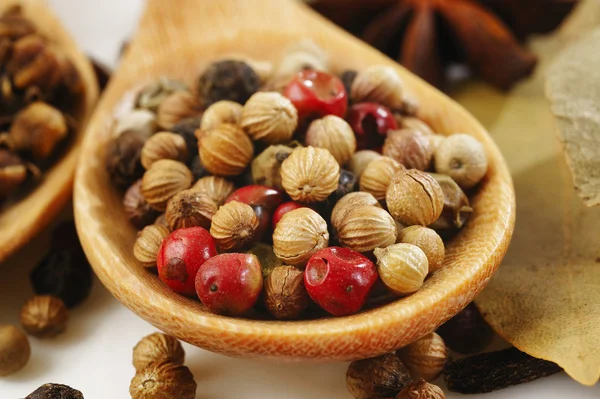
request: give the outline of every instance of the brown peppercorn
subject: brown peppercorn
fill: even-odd
[[[252,162],[251,169],[253,180],[255,184],[271,186],[271,187],[282,188],[281,183],[281,175],[280,170],[283,162],[292,152],[294,148],[284,145],[271,145],[258,155]]]
[[[219,206],[223,204],[227,198],[236,188],[234,184],[224,178],[216,176],[206,176],[201,178],[192,186],[192,190],[205,193],[209,197]]]
[[[171,230],[175,230],[183,228],[199,226],[209,230],[212,218],[217,211],[218,206],[212,198],[206,193],[192,189],[188,189],[180,192],[170,199],[167,206],[165,216],[167,222]]]
[[[156,260],[161,244],[170,232],[169,228],[167,226],[159,224],[154,224],[145,227],[142,231],[138,232],[137,238],[133,248],[133,253],[135,257],[143,267],[150,268],[156,266]]]
[[[216,241],[221,249],[225,251],[232,250],[241,249],[250,245],[257,236],[257,232],[259,225],[259,220],[251,206],[237,201],[232,201],[219,208],[213,217],[210,229],[210,234]]]
[[[293,200],[303,202],[318,202],[323,201],[338,188],[340,173],[339,165],[335,159],[328,150],[320,148],[310,147],[299,147],[294,149],[288,158],[284,160],[281,166],[281,181],[284,189]]]
[[[445,174],[449,176],[463,189],[468,189],[478,184],[487,172],[488,166],[487,156],[483,145],[475,138],[466,134],[455,134],[445,138],[438,146],[435,152],[435,169],[437,173]]]
[[[392,180],[386,194],[386,201],[390,214],[398,221],[405,226],[416,225],[428,226],[439,218],[443,209],[444,194],[440,186],[435,179],[426,173],[418,170],[411,169],[397,173]]]
[[[393,67],[381,65],[375,65],[359,72],[353,82],[350,94],[351,99],[354,103],[363,102],[373,102],[378,103],[392,109],[401,107],[403,104],[403,98],[404,84],[396,71]]]
[[[6,140],[9,147],[18,151],[30,152],[35,159],[41,160],[47,158],[52,152],[57,144],[67,136],[68,130],[66,121],[62,113],[57,109],[49,105],[42,102],[34,102],[15,115],[8,136]]]
[[[119,136],[114,140],[110,142],[107,152],[106,165],[108,173],[112,182],[120,188],[127,188],[137,180],[144,174],[144,169],[140,161],[141,153],[143,147],[146,139],[143,134],[133,131],[127,131]]]
[[[355,361],[350,364],[346,374],[346,380],[348,391],[357,399],[383,399],[392,397],[409,384],[411,380],[410,375],[408,370],[398,357],[394,353],[389,353],[378,357]]]
[[[205,168],[211,173],[218,176],[236,176],[242,173],[250,163],[252,161],[254,150],[252,142],[248,136],[238,126],[230,124],[222,124],[217,127],[206,131],[197,131],[197,135],[199,139],[199,149],[200,157]]]
[[[192,374],[188,368],[182,365],[175,364],[169,361],[155,361],[150,363],[144,368],[137,372],[130,385],[129,391],[132,399],[194,399],[196,395],[196,391],[197,385]]]
[[[167,130],[169,130],[180,121],[187,118],[199,115],[201,110],[194,97],[189,91],[176,91],[164,99],[159,106],[157,112],[157,121],[158,125]]]
[[[349,170],[355,174],[359,179],[370,162],[376,159],[381,157],[381,154],[371,150],[362,150],[353,154],[347,166]]]
[[[225,60],[212,63],[200,77],[197,84],[197,93],[200,103],[207,107],[218,101],[224,100],[228,100],[243,104],[259,89],[261,83],[260,78],[252,68],[245,62],[234,60]]]
[[[141,162],[145,169],[149,169],[154,162],[161,159],[169,159],[184,162],[188,159],[188,149],[184,138],[180,135],[168,132],[159,132],[150,137],[145,143],[142,149],[141,156]]]
[[[25,399],[84,399],[84,398],[81,392],[68,386],[59,384],[44,384],[37,389],[26,397]]]
[[[432,229],[424,226],[414,225],[401,230],[398,236],[398,243],[406,243],[415,245],[423,251],[427,257],[429,267],[428,272],[430,273],[436,271],[442,267],[445,255],[445,248],[442,238]]]
[[[304,272],[292,266],[280,266],[274,268],[265,281],[265,289],[264,293],[265,299],[265,304],[268,311],[279,320],[298,320],[310,302],[304,283]]]
[[[126,132],[132,131],[137,133],[146,140],[154,134],[157,130],[156,115],[147,110],[132,110],[119,117],[113,132],[113,137],[117,137]]]
[[[400,392],[398,394],[395,399],[445,399],[446,397],[442,389],[436,385],[426,382],[423,378],[415,382],[412,382]]]
[[[133,365],[137,371],[141,371],[150,363],[154,361],[168,361],[177,365],[183,365],[185,357],[185,353],[181,344],[176,338],[162,333],[157,332],[146,336],[136,344],[133,350]]]
[[[191,185],[193,178],[191,171],[182,163],[177,161],[162,159],[153,163],[143,176],[142,181],[142,193],[147,202],[156,210],[163,211],[166,209],[168,201],[180,191],[188,189]]]
[[[336,230],[347,214],[349,210],[364,206],[372,206],[381,207],[380,203],[375,198],[372,194],[360,191],[350,193],[344,196],[337,202],[332,211],[330,219],[332,225]]]
[[[135,227],[139,230],[152,223],[158,216],[158,212],[151,207],[146,201],[141,192],[142,179],[140,179],[129,187],[126,192],[123,199],[123,206],[128,218]]]
[[[434,173],[429,174],[438,182],[444,194],[444,207],[441,216],[429,227],[439,230],[455,228],[459,229],[463,227],[473,212],[469,199],[456,182],[450,176]]]
[[[287,142],[291,139],[298,124],[298,117],[296,109],[289,99],[276,92],[258,92],[250,97],[243,108],[240,125],[249,136],[254,140],[260,141],[266,144],[275,144]]]
[[[334,115],[328,115],[311,123],[307,131],[305,140],[307,145],[327,149],[334,157],[340,165],[344,165],[350,160],[356,149],[356,139],[353,131],[349,124],[343,119]]]
[[[441,375],[448,358],[448,352],[443,339],[437,333],[430,333],[419,339],[407,346],[398,350],[397,354],[409,370],[413,379],[423,379],[426,381],[432,381]]]
[[[273,235],[273,248],[275,255],[285,263],[296,266],[304,266],[311,256],[319,250],[327,247],[329,240],[329,235],[326,222],[321,215],[309,208],[299,208],[286,213],[276,225]]]
[[[11,325],[0,325],[0,376],[5,376],[16,372],[24,367],[29,360],[31,353],[30,345],[26,334],[19,329]]]
[[[232,101],[223,100],[215,103],[206,109],[202,116],[200,125],[202,130],[207,130],[215,128],[224,123],[239,125],[242,113],[242,105]]]
[[[47,295],[36,296],[26,302],[21,311],[20,319],[22,327],[29,334],[41,338],[48,338],[53,337],[63,332],[66,328],[69,317],[67,307],[61,299]]]
[[[345,214],[343,218],[338,224],[336,228],[340,245],[351,249],[358,252],[366,252],[371,251],[376,248],[384,248],[395,243],[397,235],[397,231],[396,224],[390,214],[385,210],[376,206],[365,205],[350,209]]]
[[[359,182],[360,190],[371,193],[377,200],[381,201],[385,200],[387,190],[394,176],[399,172],[405,169],[403,165],[391,158],[382,156],[369,163],[362,174]]]
[[[158,80],[147,85],[140,91],[136,101],[136,108],[145,109],[156,113],[161,103],[174,92],[183,91],[187,90],[186,84],[182,82],[164,77],[160,77]]]
[[[416,130],[410,130],[400,130],[389,132],[383,146],[383,155],[394,159],[409,169],[427,170],[430,166],[433,157],[434,149],[428,136]]]

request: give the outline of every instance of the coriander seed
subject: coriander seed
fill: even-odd
[[[57,298],[47,295],[43,295],[34,297],[25,303],[21,311],[20,319],[23,329],[30,335],[40,338],[51,338],[63,332],[66,328],[69,317],[69,313],[67,308],[63,301]]]
[[[153,361],[168,361],[177,365],[183,365],[185,357],[185,353],[181,344],[176,338],[162,333],[157,332],[146,336],[136,344],[133,350],[133,364],[137,372],[140,371]]]
[[[488,166],[488,159],[483,145],[475,138],[466,134],[455,134],[445,138],[439,145],[435,152],[435,166],[436,172],[450,176],[462,189],[468,189],[478,184],[487,172]]]

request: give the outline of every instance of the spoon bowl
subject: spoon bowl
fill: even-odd
[[[399,348],[432,331],[463,308],[482,290],[493,274],[505,253],[513,231],[515,211],[514,189],[508,169],[497,147],[482,126],[456,103],[375,50],[331,24],[298,2],[283,0],[230,0],[210,1],[178,0],[174,1],[150,0],[134,38],[89,124],[76,177],[75,192],[75,208],[77,228],[85,251],[99,278],[117,299],[147,321],[167,333],[199,347],[233,356],[270,358],[288,360],[349,360],[374,356]],[[257,60],[275,61],[286,47],[306,39],[312,40],[329,54],[332,71],[339,72],[346,68],[361,69],[374,64],[392,65],[404,80],[407,90],[419,100],[421,107],[420,115],[438,132],[446,134],[461,132],[473,135],[483,143],[489,159],[489,171],[472,200],[474,213],[466,227],[448,244],[444,267],[429,278],[418,292],[389,304],[348,317],[286,322],[240,319],[211,314],[199,301],[177,295],[136,262],[131,251],[137,233],[129,224],[121,204],[121,195],[110,183],[104,164],[105,151],[111,136],[110,127],[125,98],[132,97],[132,90],[161,76],[178,78],[190,82],[211,62],[235,54],[242,54]]]
[[[98,96],[98,88],[92,66],[54,14],[43,0],[0,0],[0,14],[13,5],[18,4],[22,6],[23,14],[34,23],[41,34],[60,47],[73,63],[79,72],[84,84],[85,91],[77,120],[80,127],[73,136],[68,148],[51,168],[44,173],[41,181],[37,183],[33,190],[13,204],[0,210],[0,263],[49,224],[70,199],[79,148],[82,141],[85,123],[91,112]]]

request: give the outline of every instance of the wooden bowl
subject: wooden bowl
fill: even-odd
[[[64,51],[78,69],[86,89],[83,100],[82,109],[78,121],[81,126],[72,139],[68,149],[62,156],[49,170],[44,173],[43,178],[35,188],[23,198],[14,204],[0,210],[0,263],[49,224],[70,199],[79,147],[82,141],[85,123],[90,115],[98,96],[98,88],[92,66],[43,0],[34,0],[10,1],[0,0],[0,14],[14,4],[21,4],[25,15],[35,24],[40,32]]]
[[[432,331],[467,305],[484,287],[498,266],[508,246],[514,226],[515,198],[509,171],[496,145],[481,125],[459,105],[370,47],[340,30],[299,3],[280,0],[229,0],[197,2],[186,0],[166,2],[151,0],[141,22],[137,35],[105,93],[89,125],[76,177],[75,204],[77,228],[86,253],[99,278],[120,301],[150,323],[167,333],[199,347],[233,356],[325,361],[358,359],[378,355],[403,346]],[[282,49],[302,39],[311,39],[329,53],[335,72],[348,67],[362,69],[373,64],[393,65],[405,81],[407,88],[420,100],[423,118],[432,124],[436,131],[446,133],[463,132],[473,135],[483,143],[489,158],[489,171],[472,200],[474,215],[460,234],[448,244],[444,267],[432,276],[417,293],[384,306],[348,317],[293,322],[261,321],[227,317],[211,314],[198,301],[172,293],[156,276],[139,266],[131,253],[136,233],[126,219],[121,203],[121,194],[111,186],[103,163],[114,113],[130,90],[163,75],[191,80],[210,62],[233,53],[247,55],[256,59],[276,60]]]

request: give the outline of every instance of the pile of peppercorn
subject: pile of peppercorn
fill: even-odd
[[[75,67],[62,51],[45,37],[38,33],[33,23],[24,16],[19,7],[15,6],[0,16],[0,203],[13,194],[18,194],[31,178],[41,178],[41,172],[52,164],[73,127],[72,117],[65,112],[75,110],[83,91],[83,84]]]
[[[417,292],[429,275],[444,266],[445,247],[438,231],[454,231],[463,227],[472,212],[465,190],[472,192],[487,172],[487,158],[482,144],[467,134],[440,135],[416,115],[418,106],[406,95],[403,83],[393,67],[376,65],[361,71],[346,70],[339,77],[328,71],[326,55],[313,44],[303,43],[286,50],[277,65],[231,59],[210,63],[190,89],[185,83],[163,78],[144,87],[138,95],[134,108],[117,120],[108,152],[107,168],[114,185],[126,190],[123,202],[129,220],[140,230],[133,249],[135,258],[146,268],[157,268],[159,278],[174,291],[187,296],[197,296],[208,309],[217,314],[255,316],[248,311],[265,309],[277,319],[290,320],[307,317],[306,309],[321,309],[336,317],[357,313],[375,296],[401,297]]]

